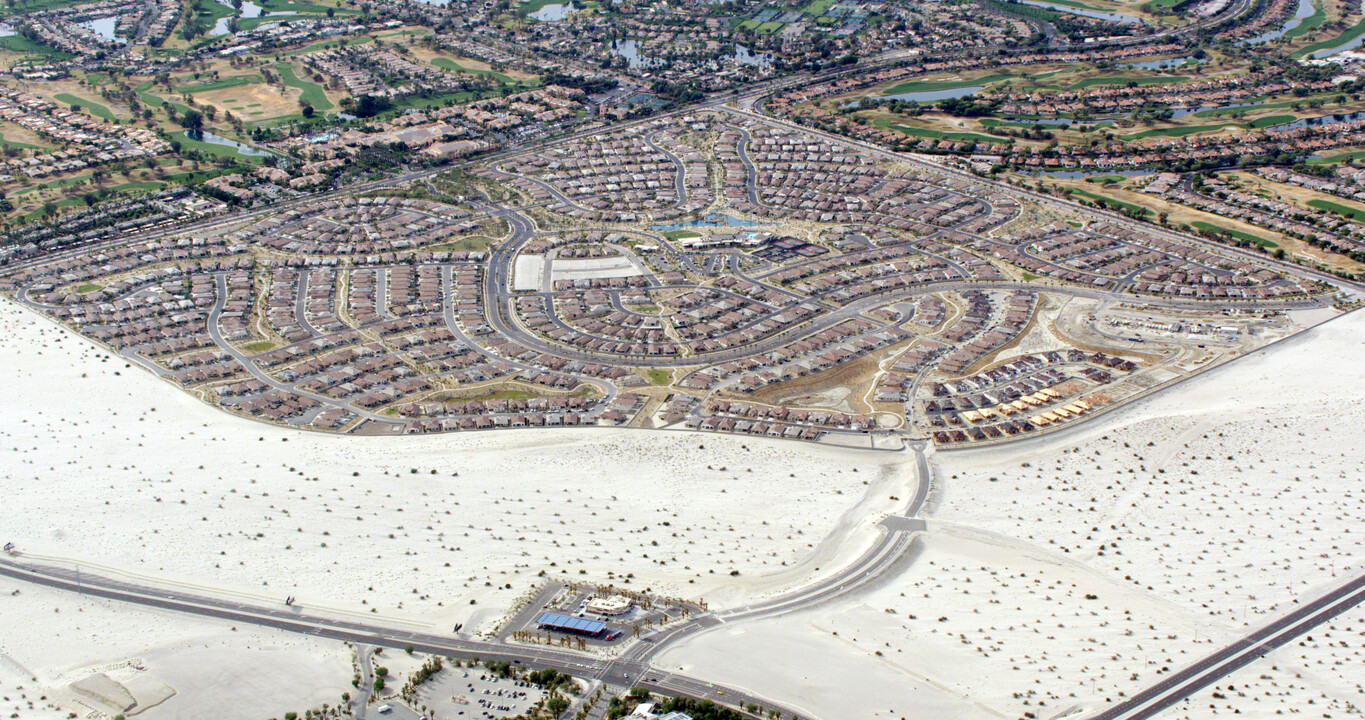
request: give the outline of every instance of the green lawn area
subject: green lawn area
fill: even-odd
[[[166,185],[161,181],[132,181],[107,188],[108,192],[115,193],[138,190],[147,191],[159,190]]]
[[[1283,37],[1287,39],[1302,36],[1320,27],[1326,21],[1326,14],[1323,0],[1314,0],[1313,5],[1314,13],[1306,18],[1297,26],[1284,33]]]
[[[331,110],[334,106],[325,95],[324,88],[319,84],[298,77],[290,65],[282,63],[273,66],[279,73],[282,80],[287,86],[297,88],[301,90],[300,100],[312,106],[315,110],[322,111]]]
[[[1119,208],[1142,215],[1148,215],[1152,214],[1150,209],[1134,204],[1121,201],[1084,190],[1078,189],[1070,189],[1073,194],[1082,196],[1106,205],[1111,208]]]
[[[374,42],[375,38],[368,35],[358,35],[342,38],[332,38],[322,42],[314,43],[299,49],[283,53],[284,56],[295,57],[302,55],[319,51],[341,45],[350,46]]]
[[[667,371],[659,369],[650,369],[648,372],[649,378],[652,384],[659,386],[668,385],[671,380],[671,375]]]
[[[766,22],[761,24],[757,28],[757,32],[768,34],[773,34],[779,31],[784,27],[784,23],[776,22]]]
[[[757,20],[747,20],[740,23],[739,27],[750,30],[756,29],[760,24]]]
[[[104,119],[112,121],[116,121],[115,115],[104,105],[88,100],[82,99],[67,93],[54,94],[54,99],[62,103],[69,105],[76,105],[84,109],[92,115]]]
[[[317,4],[295,0],[261,0],[256,3],[269,12],[285,12],[325,14],[330,10],[337,14],[356,14],[357,10]]]
[[[1216,131],[1231,126],[1237,126],[1239,123],[1223,123],[1214,125],[1183,126],[1164,128],[1151,129],[1132,134],[1120,136],[1124,140],[1136,140],[1151,137],[1181,137],[1195,133]]]
[[[679,229],[664,232],[663,235],[667,240],[676,240],[690,238],[701,237],[701,234],[690,230]]]
[[[535,13],[543,9],[546,5],[553,4],[559,4],[567,0],[526,0],[517,7],[515,12],[520,15],[525,16]]]
[[[1256,119],[1247,124],[1250,129],[1258,129],[1292,122],[1298,119],[1292,115],[1273,115]]]
[[[882,91],[881,95],[896,95],[913,92],[920,92],[940,90],[950,90],[984,85],[1013,77],[1007,74],[994,74],[974,80],[922,81],[911,81],[900,83],[886,90]]]
[[[807,15],[815,17],[824,15],[836,0],[812,0],[807,4],[800,11]]]
[[[85,283],[80,285],[76,288],[76,292],[82,294],[93,292],[102,289],[102,285],[95,283]]]
[[[1294,53],[1295,57],[1304,57],[1319,51],[1337,47],[1353,40],[1365,33],[1365,17],[1352,27],[1344,31],[1335,38],[1323,41],[1306,47]]]
[[[211,155],[230,158],[247,162],[259,163],[261,159],[257,157],[243,155],[234,147],[209,143],[188,137],[185,131],[176,131],[170,135],[174,141],[181,143],[182,147],[194,149]]]
[[[140,101],[144,104],[155,109],[160,109],[165,101],[157,95],[150,91],[154,84],[150,81],[134,87],[134,91],[138,96]],[[183,104],[174,102],[169,102],[170,106],[176,109],[177,112],[182,114],[192,109]]]
[[[244,349],[249,352],[258,353],[274,348],[274,343],[270,341],[258,341],[244,346]]]
[[[1098,175],[1085,178],[1086,183],[1104,184],[1122,182],[1127,179],[1125,176],[1119,175]]]
[[[198,185],[211,178],[242,171],[250,169],[234,166],[226,168],[214,168],[192,172],[177,173],[165,176],[164,180],[187,186]]]
[[[1095,7],[1075,0],[1046,0],[1052,4],[1099,12],[1109,12],[1103,9]],[[1177,0],[1171,0],[1172,4]]]
[[[292,14],[287,15],[247,18],[239,18],[237,25],[239,31],[249,31],[257,29],[261,25],[267,23],[286,23],[298,20],[311,19],[316,19],[315,15],[307,14]]]
[[[56,60],[63,60],[71,58],[70,54],[45,45],[33,42],[19,35],[0,37],[0,49],[39,56]]]
[[[0,17],[7,17],[18,14],[24,14],[55,9],[87,3],[89,0],[16,0],[12,6],[7,5],[0,7]]]
[[[1259,245],[1268,249],[1278,247],[1278,244],[1266,238],[1249,233],[1231,229],[1205,222],[1197,221],[1190,224],[1198,229],[1211,232],[1222,233],[1226,233],[1233,237],[1240,239]]]
[[[464,252],[479,252],[484,251],[495,242],[494,238],[478,235],[463,236],[457,240],[438,244],[424,249],[436,252],[443,251]]]
[[[431,61],[435,66],[448,71],[457,73],[491,77],[500,82],[506,84],[512,84],[516,82],[514,79],[507,75],[488,69],[479,69],[466,67],[448,58],[438,57]]]
[[[1182,82],[1191,79],[1187,76],[1136,77],[1126,76],[1106,76],[1086,79],[1070,86],[1069,90],[1078,90],[1098,86],[1124,86],[1131,82],[1141,85],[1145,85]]]
[[[177,86],[174,92],[185,94],[191,94],[238,87],[263,82],[263,78],[258,74],[252,74],[229,77],[192,85]]]
[[[1312,207],[1321,210],[1327,211],[1359,221],[1365,221],[1365,211],[1327,200],[1314,199],[1308,201],[1307,204]]]
[[[51,149],[50,147],[46,147],[10,140],[0,137],[0,148],[9,148],[11,147],[19,149]]]
[[[975,133],[961,132],[944,132],[932,129],[903,125],[895,122],[889,118],[881,117],[872,120],[872,124],[879,127],[896,131],[910,136],[931,139],[938,139],[961,142],[996,143],[1005,143],[1006,139],[997,137]]]
[[[1327,164],[1335,164],[1348,162],[1359,159],[1365,158],[1365,151],[1354,151],[1321,158],[1311,159],[1307,162],[1314,165]]]
[[[500,94],[500,89],[488,88],[480,91],[460,91],[423,97],[414,95],[394,99],[391,109],[381,115],[386,116],[393,116],[409,109],[425,109],[429,107],[442,107],[452,104],[459,104]],[[529,87],[527,86],[511,86],[515,87]]]
[[[1277,103],[1268,103],[1252,107],[1243,107],[1213,108],[1192,113],[1191,116],[1200,118],[1219,117],[1240,113],[1244,114],[1250,112],[1265,109],[1273,109],[1286,108],[1290,107],[1297,102],[1301,103],[1304,101],[1286,101]]]

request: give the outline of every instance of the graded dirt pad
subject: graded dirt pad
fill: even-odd
[[[295,114],[301,111],[298,102],[300,90],[285,85],[282,93],[279,86],[261,83],[247,85],[196,93],[193,96],[198,104],[208,104],[217,107],[220,116],[226,111],[231,111],[235,117],[253,121]]]
[[[821,408],[838,409],[843,412],[861,413],[868,412],[869,408],[862,399],[879,368],[879,360],[904,348],[903,344],[878,350],[832,368],[787,381],[770,384],[751,393],[726,393],[727,397],[741,402],[745,401],[802,408]],[[829,401],[843,395],[850,408],[837,408]]]

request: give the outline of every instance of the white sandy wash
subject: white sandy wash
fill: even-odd
[[[854,598],[748,627],[722,628],[663,654],[661,663],[777,697],[795,697],[810,713],[826,718],[961,717],[1054,718],[1111,704],[1365,569],[1365,495],[1360,450],[1365,444],[1365,313],[1355,313],[1186,383],[1175,390],[1062,434],[997,448],[937,454],[928,531],[904,573]],[[1358,717],[1365,704],[1362,613],[1355,611],[1193,698],[1169,717],[1304,715]],[[813,649],[780,654],[789,667],[781,671],[753,662],[767,645]]]
[[[0,488],[6,501],[0,535],[31,555],[77,561],[90,572],[118,572],[276,603],[293,594],[301,603],[448,630],[453,622],[486,632],[546,576],[604,583],[705,600],[715,608],[771,595],[845,563],[875,538],[874,524],[911,492],[915,477],[906,456],[700,434],[601,429],[539,430],[414,437],[350,437],[301,432],[238,418],[202,403],[74,334],[8,301],[0,301],[0,367],[7,391],[0,395]],[[151,636],[118,651],[118,642],[68,660],[32,660],[28,639],[4,616],[0,650],[35,674],[41,687],[62,684],[83,668],[119,662],[158,644]],[[45,630],[74,632],[66,615],[46,610],[28,619]]]

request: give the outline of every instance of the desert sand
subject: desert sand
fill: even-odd
[[[14,542],[25,555],[101,572],[275,604],[295,595],[302,605],[446,630],[457,621],[468,631],[488,631],[546,575],[703,599],[717,607],[770,595],[844,563],[871,543],[874,523],[911,493],[915,479],[904,455],[680,432],[574,429],[395,437],[344,437],[272,427],[216,410],[57,325],[7,301],[0,301],[0,361],[9,391],[0,397],[0,484],[5,494],[4,542]],[[34,659],[32,644],[45,633],[78,633],[52,606],[60,597],[24,593],[8,612],[35,625],[22,634],[0,631],[0,651],[32,671],[28,690],[61,687],[98,667],[127,661],[162,646],[160,634],[91,647],[91,652]],[[177,693],[164,707],[186,702],[193,679],[164,679]],[[252,665],[250,655],[222,644],[222,663]]]
[[[799,697],[817,717],[916,717],[928,706],[936,717],[1052,717],[1101,708],[1145,686],[1365,568],[1365,494],[1357,450],[1365,441],[1365,369],[1353,361],[1365,347],[1365,315],[1356,313],[1186,383],[1169,392],[1059,435],[988,449],[939,453],[932,459],[936,479],[928,513],[929,526],[905,572],[854,597],[744,628],[721,628],[664,653],[659,663],[719,681],[735,678],[748,689],[772,697]],[[1359,610],[1221,682],[1220,699],[1207,690],[1171,717],[1294,714],[1355,715],[1365,703]],[[751,666],[766,656],[765,645],[825,646],[820,654],[782,653],[785,670]],[[1238,691],[1261,699],[1231,704]],[[901,687],[901,694],[888,700],[885,688]]]

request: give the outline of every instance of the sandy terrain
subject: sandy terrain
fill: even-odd
[[[782,698],[800,696],[809,711],[823,718],[912,716],[929,704],[935,717],[1051,717],[1115,702],[1331,585],[1365,566],[1365,499],[1357,449],[1365,439],[1365,366],[1340,360],[1358,356],[1365,343],[1365,314],[1356,314],[1201,377],[1171,392],[1063,434],[997,448],[937,454],[929,533],[920,541],[918,554],[902,574],[846,601],[741,629],[768,642],[825,647],[820,653],[784,653],[792,668],[743,673],[759,643],[735,639],[740,628],[723,628],[663,654],[661,664],[686,667],[706,679],[723,680],[733,671],[751,691]],[[1364,696],[1359,611],[1244,670],[1228,682],[1265,699],[1235,705],[1244,716],[1269,717],[1275,710],[1357,715]],[[1175,718],[1234,713],[1209,691]],[[907,689],[893,704],[879,695],[888,683]],[[835,666],[849,676],[827,676]]]
[[[0,693],[0,714],[35,720],[66,718],[68,713],[101,710],[110,718],[114,712],[69,687],[100,674],[121,685],[146,708],[135,717],[156,720],[203,718],[205,708],[214,708],[214,718],[257,720],[340,701],[342,692],[351,689],[351,652],[343,645],[281,632],[242,627],[160,611],[148,610],[0,578]]]
[[[534,588],[540,573],[700,598],[719,606],[771,594],[861,551],[874,535],[870,525],[911,490],[905,456],[696,434],[580,429],[394,438],[329,436],[286,430],[241,419],[211,408],[28,311],[6,301],[0,303],[0,359],[10,391],[0,397],[0,485],[6,494],[5,538],[30,555],[76,560],[89,572],[120,572],[274,602],[295,594],[302,603],[443,627],[462,621],[467,629],[490,630],[516,599]]]

